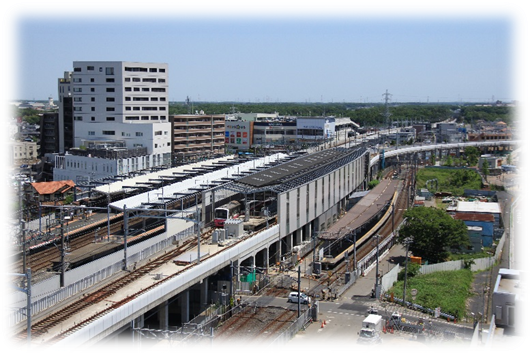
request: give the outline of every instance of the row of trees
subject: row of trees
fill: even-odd
[[[459,116],[464,123],[468,124],[475,123],[479,120],[485,120],[483,121],[493,122],[499,120],[503,121],[509,125],[512,125],[514,121],[514,108],[507,106],[480,106],[470,105],[461,107],[460,111]]]
[[[348,117],[362,126],[384,126],[386,122],[384,117],[385,109],[384,104],[348,103],[242,103],[223,102],[219,103],[207,102],[192,102],[188,104],[181,102],[170,102],[169,109],[169,115],[188,114],[193,114],[197,111],[203,111],[207,114],[228,114],[233,112],[250,113],[255,112],[272,114],[276,112],[283,116],[325,116]],[[456,118],[466,123],[475,122],[480,119],[488,121],[502,120],[509,124],[513,121],[513,112],[511,107],[504,107],[444,104],[431,104],[412,103],[389,106],[390,119],[396,122],[401,121],[434,122],[441,121],[451,118]],[[38,124],[40,111],[32,109],[21,109],[15,108],[14,116],[20,116],[25,121],[32,124]]]

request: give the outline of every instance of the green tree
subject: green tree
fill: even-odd
[[[465,158],[467,162],[468,166],[473,166],[477,165],[480,154],[480,150],[477,148],[472,146],[468,146],[464,148],[464,150]]]
[[[398,242],[404,245],[407,238],[413,240],[409,245],[409,249],[415,256],[419,256],[432,263],[444,262],[449,256],[452,250],[456,250],[469,245],[469,240],[467,232],[467,227],[463,221],[454,219],[444,211],[440,209],[429,207],[415,207],[404,212],[404,224],[400,229],[398,238]]]
[[[481,168],[481,171],[484,176],[488,176],[489,174],[489,162],[487,160],[483,160]]]

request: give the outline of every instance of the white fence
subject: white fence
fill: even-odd
[[[59,275],[38,283],[32,286],[31,311],[32,316],[76,294],[121,271],[122,271],[124,257],[123,251],[119,251],[69,271],[65,272],[65,286],[61,288],[59,281]],[[158,252],[172,245],[174,241],[180,240],[188,237],[194,234],[193,223],[190,227],[168,238],[167,233],[163,233],[157,236],[135,245],[128,247],[128,253],[127,260],[129,264],[141,261]],[[26,320],[26,294],[19,292],[14,292],[11,307],[16,309],[9,313],[9,325],[13,326],[21,322]]]

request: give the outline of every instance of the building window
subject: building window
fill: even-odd
[[[74,67],[74,72],[81,72],[82,71],[80,67],[76,67],[75,69]]]
[[[115,108],[113,107],[106,107],[106,111],[115,111]]]
[[[103,130],[102,133],[104,135],[115,135],[115,131],[105,130]]]
[[[95,131],[88,131],[88,135],[91,136],[95,136]]]
[[[82,92],[82,88],[78,87],[74,87],[73,90],[73,92]]]
[[[91,93],[92,92],[95,92],[95,88],[91,87],[93,88],[90,88]]]
[[[139,116],[126,116],[125,120],[131,121],[132,120],[139,120]]]
[[[95,111],[95,107],[91,107],[91,111]]]
[[[94,70],[94,66],[87,66],[87,71],[93,71]]]
[[[167,81],[164,79],[158,79],[158,83],[164,83]]]
[[[155,131],[154,135],[157,136],[161,136],[162,135],[162,131]]]
[[[135,77],[131,80],[134,82],[141,82],[140,78],[136,77]]]
[[[159,71],[159,72],[164,73],[165,73],[165,69],[164,68],[160,68]]]
[[[125,91],[128,92],[132,91],[132,88],[130,87],[125,87]]]
[[[73,78],[72,82],[73,81],[75,83],[81,83],[82,81],[82,79],[80,78]]]
[[[115,92],[115,88],[113,87],[108,87],[107,89],[106,87],[106,92]]]
[[[125,101],[131,101],[131,97],[125,97]]]
[[[105,70],[106,75],[114,75],[114,68],[112,67],[107,67]]]
[[[126,82],[130,82],[131,81],[130,77],[127,77],[123,80]]]
[[[113,97],[107,97],[106,100],[108,102],[114,102],[115,100],[115,98]]]
[[[150,67],[149,72],[157,72],[157,68],[151,68]]]
[[[143,132],[136,132],[135,136],[136,135],[138,137],[139,137],[143,136]]]
[[[113,78],[107,78],[106,81],[108,83],[114,83],[115,81],[115,79]]]
[[[106,117],[106,121],[115,121],[115,117]]]
[[[131,109],[132,108],[128,106],[124,109],[127,111],[130,111]]]
[[[91,119],[91,121],[95,121],[95,117],[92,116]]]
[[[76,111],[82,111],[82,107],[74,107],[73,110]]]
[[[166,92],[166,89],[164,88],[152,88],[152,92]]]
[[[74,102],[82,102],[82,97],[74,97]]]

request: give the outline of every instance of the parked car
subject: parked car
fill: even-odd
[[[305,294],[304,293],[300,293],[300,299],[298,296],[298,292],[290,292],[290,293],[288,297],[287,302],[292,303],[298,303],[299,299],[301,304],[307,304],[311,303],[311,298]]]

